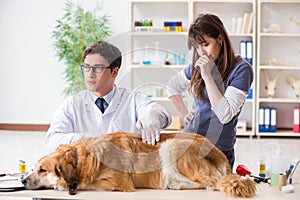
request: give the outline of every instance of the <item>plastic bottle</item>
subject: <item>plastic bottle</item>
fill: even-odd
[[[143,64],[146,65],[150,65],[151,63],[149,56],[148,47],[149,46],[145,45],[145,50]]]
[[[161,61],[159,53],[159,43],[157,40],[155,43],[155,54],[153,62],[155,64],[161,64]]]
[[[20,173],[25,173],[26,171],[26,166],[25,161],[21,160],[19,160],[19,169]]]
[[[168,53],[166,53],[165,62],[164,60],[166,66],[167,65],[171,65],[171,61],[170,63],[168,56]]]
[[[271,185],[274,186],[278,186],[279,180],[279,174],[281,173],[285,173],[286,167],[286,160],[284,155],[283,157],[281,150],[278,148],[275,153],[272,157],[271,162]]]
[[[264,178],[265,176],[266,178],[266,164],[264,156],[261,156],[260,159],[259,174],[259,176]]]

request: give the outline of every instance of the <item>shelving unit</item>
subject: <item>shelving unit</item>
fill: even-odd
[[[257,25],[258,29],[257,34],[257,42],[258,46],[257,55],[257,94],[256,117],[259,121],[259,107],[273,107],[277,109],[277,132],[259,132],[258,125],[256,128],[256,135],[261,136],[267,136],[300,137],[300,133],[292,133],[293,119],[293,108],[300,105],[300,99],[296,98],[292,90],[291,86],[286,83],[286,78],[289,74],[300,79],[300,26],[297,25],[289,20],[290,17],[295,17],[300,20],[300,0],[258,0],[258,16]],[[271,98],[267,98],[265,89],[266,81],[262,73],[263,69],[268,75],[272,79],[279,70],[283,71],[277,82],[276,94]]]
[[[245,40],[249,40],[253,42],[253,49],[252,53],[253,57],[253,67],[255,70],[256,62],[255,53],[256,47],[256,0],[230,0],[228,1],[214,0],[132,0],[129,3],[129,21],[131,33],[129,34],[130,40],[131,53],[129,57],[127,65],[131,67],[130,78],[130,87],[133,89],[140,88],[154,83],[165,84],[172,76],[186,65],[175,65],[167,66],[163,64],[167,51],[169,56],[170,61],[174,62],[172,55],[174,53],[186,54],[186,63],[191,63],[192,51],[188,51],[187,40],[187,31],[189,26],[193,20],[198,14],[210,12],[219,16],[230,34],[236,54],[239,50],[240,41]],[[236,133],[239,135],[244,135],[251,136],[255,135],[255,100],[255,80],[253,83],[253,98],[246,101],[244,108],[241,113],[240,118],[247,121],[247,132],[243,133]],[[242,17],[245,12],[253,12],[253,21],[250,33],[237,33],[232,31],[232,19],[238,17]],[[155,55],[155,42],[158,42],[161,55],[159,62],[152,65],[143,65],[142,62],[146,51],[142,50],[146,48],[152,60]],[[183,32],[163,32],[163,22],[168,20],[173,21],[182,21],[183,28]],[[146,32],[135,31],[134,21],[145,19],[152,19],[153,25],[152,31]],[[164,105],[172,103],[168,99],[154,96],[154,100]],[[193,99],[187,95],[186,102],[191,110]],[[173,114],[175,110],[168,110]],[[144,91],[147,93],[147,87]]]
[[[144,0],[131,0],[129,3],[129,21],[131,33],[130,34],[130,46],[133,51],[131,55],[131,61],[136,61],[140,63],[142,62],[144,51],[134,51],[138,49],[143,49],[147,45],[152,51],[149,52],[149,56],[153,58],[153,49],[155,48],[155,43],[158,42],[159,43],[158,47],[160,51],[160,57],[159,64],[163,65],[163,62],[165,58],[165,53],[169,51],[169,59],[171,59],[172,53],[188,54],[187,41],[187,29],[191,20],[188,15],[189,11],[189,0],[150,0],[152,1]],[[147,19],[151,19],[153,23],[152,31],[137,32],[135,31],[134,22],[137,20],[144,20]],[[183,32],[164,32],[163,29],[164,25],[164,21],[169,21],[181,21],[183,28]],[[190,57],[186,54],[187,58]]]
[[[169,99],[167,98],[165,88],[167,81],[169,81],[171,77],[181,70],[190,62],[191,54],[188,49],[187,42],[187,30],[189,25],[192,20],[189,15],[189,0],[135,0],[131,0],[129,3],[129,21],[131,33],[130,34],[130,44],[132,51],[129,57],[127,65],[131,67],[130,78],[131,76],[130,87],[133,89],[138,89],[142,91],[169,111],[171,115],[179,115],[175,107]],[[164,21],[182,21],[183,32],[164,32]],[[153,26],[149,32],[145,31],[136,31],[133,23],[137,20],[144,20],[146,19],[151,19],[153,23]],[[179,54],[183,57],[185,55],[184,64],[175,63],[174,54]],[[146,53],[145,50],[147,48],[147,56],[151,61],[151,65],[144,65],[143,62]],[[189,106],[192,104],[189,101],[193,99],[184,98],[184,102]],[[158,95],[156,90],[161,89],[162,87],[164,91],[162,94]],[[170,65],[165,65],[166,60],[172,64]]]

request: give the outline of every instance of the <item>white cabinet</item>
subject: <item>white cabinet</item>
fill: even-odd
[[[274,108],[277,110],[276,115],[276,133],[261,129],[257,126],[256,134],[259,136],[300,136],[300,134],[292,132],[293,124],[293,111],[294,107],[299,107],[300,103],[300,99],[296,97],[291,86],[287,81],[287,77],[290,76],[300,80],[300,0],[258,0],[258,16],[257,25],[258,29],[257,34],[257,87],[257,108],[256,110],[257,122],[265,123],[261,120],[266,118],[259,111],[260,108]],[[276,78],[276,74],[280,74],[277,79],[276,90],[274,96],[268,96],[266,92],[266,86]],[[292,21],[294,20],[298,20],[298,25]],[[268,77],[270,81],[266,81]],[[267,78],[264,75],[266,72]]]
[[[213,13],[219,16],[223,22],[231,37],[236,53],[240,53],[240,41],[252,41],[252,64],[255,73],[256,63],[256,37],[256,0],[230,0],[226,1],[216,0],[138,0],[131,0],[129,4],[130,35],[129,33],[130,52],[127,52],[126,59],[127,65],[130,66],[130,87],[133,89],[139,88],[144,92],[163,105],[167,107],[171,114],[176,114],[175,109],[171,103],[165,96],[165,94],[161,95],[157,99],[157,93],[175,73],[182,69],[187,63],[191,63],[192,55],[192,51],[188,49],[187,40],[187,31],[194,18],[201,13]],[[238,133],[238,135],[244,135],[251,136],[255,134],[255,100],[255,80],[253,83],[252,99],[247,99],[239,119],[247,121],[247,131]],[[252,13],[252,21],[249,32],[243,33],[234,28],[237,24],[238,18],[243,18],[246,13]],[[183,32],[164,32],[164,21],[177,21],[182,23]],[[142,27],[136,28],[135,25],[144,21],[151,22],[152,27]],[[186,93],[186,101],[190,110],[192,105],[193,99]],[[179,54],[185,57],[185,63],[175,61]],[[167,56],[172,65],[164,65]],[[151,65],[145,65],[142,63],[146,60],[151,60]]]

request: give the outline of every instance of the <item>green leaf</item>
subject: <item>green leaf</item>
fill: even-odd
[[[83,53],[86,47],[99,40],[106,40],[110,35],[109,16],[102,13],[102,4],[98,3],[93,12],[84,10],[81,4],[74,5],[71,0],[67,0],[65,4],[64,13],[61,18],[56,20],[56,24],[51,37],[54,41],[54,49],[59,61],[63,61],[66,67],[64,72],[63,77],[67,82],[67,86],[64,91],[65,95],[73,94],[85,88],[84,80],[82,72],[80,68],[81,60]]]

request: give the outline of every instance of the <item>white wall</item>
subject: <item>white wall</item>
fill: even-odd
[[[64,64],[58,61],[53,48],[53,42],[51,35],[57,20],[63,16],[64,0],[0,0],[0,95],[0,123],[18,123],[41,124],[46,124],[50,123],[52,115],[64,98],[63,91],[65,87],[65,83],[63,78]],[[110,16],[111,28],[113,38],[121,33],[128,31],[128,0],[104,0],[102,11]],[[88,9],[92,9],[98,0],[81,0],[84,6]],[[80,2],[80,0],[73,0],[75,2]]]

